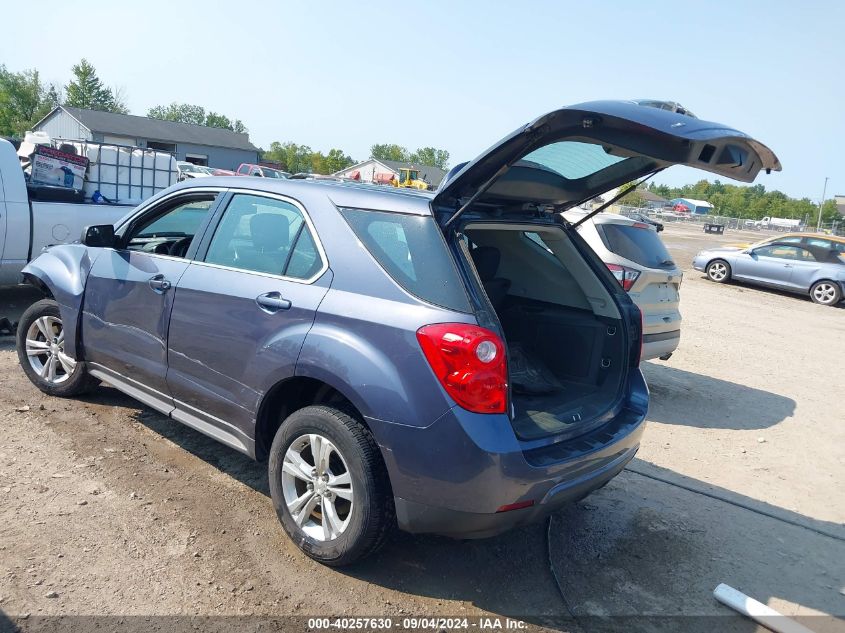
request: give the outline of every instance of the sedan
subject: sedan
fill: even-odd
[[[845,263],[836,250],[802,243],[772,242],[745,249],[728,247],[705,250],[698,253],[693,260],[693,267],[697,270],[704,272],[711,281],[723,283],[733,280],[784,290],[800,294],[808,294],[815,303],[831,306],[840,302],[845,292]]]

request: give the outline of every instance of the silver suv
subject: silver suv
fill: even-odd
[[[679,290],[683,273],[673,261],[653,225],[613,213],[601,213],[578,225],[578,232],[599,256],[641,310],[643,317],[643,360],[658,358],[666,361],[679,345],[681,317],[679,310]],[[563,215],[568,221],[575,223],[584,218],[586,212],[570,211]]]

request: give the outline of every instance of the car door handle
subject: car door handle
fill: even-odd
[[[163,275],[160,274],[153,277],[148,281],[149,285],[155,292],[159,293],[163,293],[170,289],[172,284],[169,280],[165,279]]]
[[[290,301],[283,298],[279,292],[268,292],[258,296],[255,300],[260,309],[269,313],[274,313],[280,310],[286,310],[290,309],[292,305]]]

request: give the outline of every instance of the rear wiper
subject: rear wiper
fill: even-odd
[[[614,197],[573,224],[572,227],[576,228],[587,220],[593,217],[626,195],[631,191],[648,180],[661,170],[657,169],[635,183],[633,187],[620,191]]]

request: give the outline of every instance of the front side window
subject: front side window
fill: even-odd
[[[441,306],[464,312],[470,311],[467,297],[457,272],[452,255],[448,251],[439,227],[431,216],[421,216],[398,213],[352,209],[342,209],[342,214],[362,243],[386,272],[409,293],[425,301]]]
[[[216,193],[200,197],[193,197],[189,200],[174,202],[162,213],[153,211],[148,219],[144,218],[138,223],[130,228],[125,240],[126,248],[130,250],[181,257],[185,256],[204,221],[215,199]]]
[[[797,260],[812,259],[812,257],[808,252],[801,248],[787,245],[776,244],[760,248],[754,250],[755,255],[782,259]]]
[[[230,201],[216,230],[204,260],[208,263],[249,271],[303,279],[309,279],[319,272],[323,265],[315,240],[299,208],[292,204],[278,199],[248,194],[236,194]]]

